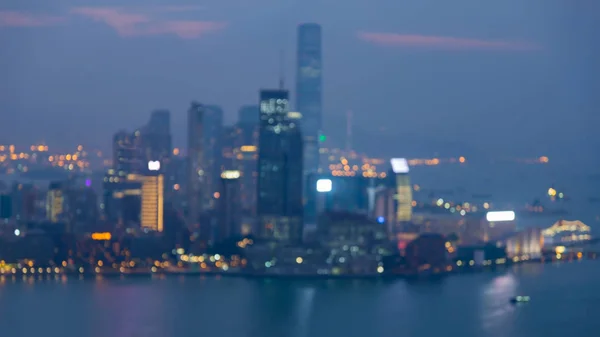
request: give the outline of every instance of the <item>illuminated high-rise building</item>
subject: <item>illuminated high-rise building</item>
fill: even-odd
[[[310,173],[317,172],[319,165],[319,144],[322,127],[322,79],[321,26],[314,23],[301,24],[298,28],[297,48],[296,89],[296,109],[303,115],[302,126],[302,131],[304,139],[304,168],[305,174]]]
[[[303,202],[302,198],[303,182],[303,143],[298,120],[289,114],[288,91],[281,89],[279,90],[261,90],[260,95],[260,113],[258,159],[257,210],[259,225],[259,235],[266,239],[291,242],[296,242],[302,240]]]
[[[188,170],[187,168],[188,179],[186,188],[188,197],[187,208],[188,208],[187,221],[188,226],[194,227],[199,230],[199,222],[200,214],[202,210],[204,202],[203,198],[205,193],[203,193],[205,178],[205,172],[203,167],[204,159],[204,150],[203,123],[205,111],[205,107],[201,104],[197,102],[192,102],[188,112],[188,131],[187,136],[188,158]]]
[[[412,203],[413,199],[412,194],[412,188],[410,182],[408,161],[404,158],[392,158],[391,160],[392,170],[395,175],[396,184],[396,199],[397,203],[396,218],[397,223],[400,224],[405,223],[410,221],[412,217]]]
[[[141,196],[140,226],[144,230],[148,230],[160,232],[163,232],[164,202],[164,175],[159,173],[155,174],[148,173],[142,177]]]
[[[114,134],[112,147],[113,149],[113,168],[116,172],[116,175],[123,177],[130,173],[136,173],[141,171],[141,162],[140,137],[141,135],[139,131],[132,133],[122,130]]]
[[[66,198],[63,184],[55,182],[50,184],[47,194],[46,203],[46,211],[47,219],[51,222],[56,223],[62,221],[64,217],[67,210],[66,203]]]

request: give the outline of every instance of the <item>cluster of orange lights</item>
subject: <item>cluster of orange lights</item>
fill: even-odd
[[[47,152],[48,150],[48,146],[46,145],[31,145],[30,148],[31,151],[43,152]]]
[[[89,162],[82,160],[86,154],[83,150],[83,145],[77,145],[77,152],[72,154],[58,155],[49,155],[47,158],[48,162],[53,166],[57,166],[72,170],[76,168],[83,169],[90,166]],[[15,152],[15,146],[13,145],[5,146],[0,144],[0,152],[8,150],[10,153],[0,155],[0,163],[4,162],[7,160],[15,161],[20,160],[34,160],[39,157],[38,153],[45,152],[47,153],[49,150],[48,146],[43,144],[39,145],[31,145],[29,148],[32,153],[27,153],[23,152],[19,153]],[[27,167],[24,166],[19,169],[24,172],[27,172]]]
[[[381,173],[377,173],[375,163],[379,164],[382,163],[378,160],[363,160],[363,164],[359,167],[356,163],[351,165],[345,157],[340,157],[340,163],[334,164],[329,164],[329,170],[333,176],[344,176],[349,177],[358,176],[362,175],[363,177],[372,178],[385,178],[387,174],[383,172]]]

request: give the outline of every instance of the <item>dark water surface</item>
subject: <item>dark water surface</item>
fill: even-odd
[[[434,282],[324,280],[304,281],[201,277],[186,277],[111,279],[24,279],[3,278],[0,287],[0,337],[38,336],[51,337],[123,337],[254,336],[258,337],[303,336],[319,337],[434,336],[480,337],[484,336],[537,337],[559,337],[600,337],[600,261],[583,261],[556,265],[527,265],[501,271],[458,275]],[[509,305],[509,299],[516,295],[529,295],[533,299],[529,304],[518,306]]]

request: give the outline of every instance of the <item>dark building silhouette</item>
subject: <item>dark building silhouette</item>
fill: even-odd
[[[204,159],[204,147],[203,124],[205,112],[205,107],[201,104],[197,102],[192,102],[188,112],[188,130],[187,137],[188,165],[187,173],[188,177],[186,186],[187,196],[187,223],[190,228],[199,229],[200,225],[199,221],[201,212],[203,208],[205,191],[205,172],[203,167]]]
[[[140,171],[142,167],[141,152],[140,145],[141,141],[140,137],[141,135],[140,130],[132,133],[122,130],[114,134],[112,147],[113,153],[113,159],[112,157],[114,174],[122,177],[132,173],[136,173]]]
[[[140,223],[141,201],[141,183],[138,181],[125,179],[107,175],[103,184],[103,213],[105,217],[110,223],[117,224],[121,226],[129,227]]]
[[[13,211],[14,218],[20,223],[30,222],[36,218],[36,202],[39,198],[40,191],[32,184],[28,184],[14,183],[12,186],[11,192]]]
[[[304,169],[306,173],[318,172],[319,162],[319,138],[321,134],[322,125],[322,66],[321,43],[321,26],[313,23],[308,23],[298,26],[297,49],[296,90],[296,108],[302,115],[302,129],[304,140]]]
[[[442,270],[447,265],[447,254],[445,246],[446,239],[443,235],[431,233],[422,234],[407,245],[405,257],[410,270],[417,271],[427,271]]]
[[[236,169],[237,161],[234,151],[236,142],[237,134],[237,129],[233,126],[227,126],[222,128],[221,143],[221,151],[220,172],[227,170],[232,170]]]
[[[258,175],[257,171],[259,126],[259,115],[260,111],[258,106],[243,106],[239,112],[239,120],[235,127],[236,135],[234,147],[236,162],[236,169],[240,171],[241,175],[240,180],[240,193],[242,209],[251,214],[256,214],[256,201],[257,181]]]
[[[2,194],[1,196],[0,194],[0,219],[8,219],[12,218],[13,211],[12,198],[11,196],[6,194]]]
[[[221,242],[232,237],[233,236],[242,234],[240,226],[241,226],[240,182],[241,177],[239,171],[232,170],[223,172],[220,180],[221,186],[221,192],[218,200],[219,208],[219,218],[217,236],[217,242]]]
[[[84,231],[93,228],[98,218],[97,200],[97,196],[94,190],[90,188],[79,188],[73,187],[66,190],[67,208],[68,213],[67,221],[71,230],[80,229]]]
[[[288,116],[288,90],[261,90],[260,95],[260,121],[258,159],[257,212],[259,219],[259,234],[262,238],[283,241],[300,241],[302,237],[302,226],[303,204],[302,196],[303,172],[303,146],[302,137],[297,120]]]
[[[172,138],[170,128],[170,113],[168,110],[160,109],[152,112],[148,124],[142,128],[142,142],[145,162],[158,160],[165,169],[172,155]]]
[[[203,195],[204,203],[203,210],[211,210],[215,209],[216,201],[214,197],[215,193],[219,192],[220,184],[220,177],[222,142],[223,118],[223,111],[219,106],[207,105],[205,111],[203,122],[203,133],[204,143],[203,148],[204,152],[203,161],[203,167],[205,174],[205,181]]]

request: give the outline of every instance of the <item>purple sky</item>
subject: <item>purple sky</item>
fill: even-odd
[[[107,148],[112,134],[120,128],[133,128],[145,123],[152,108],[170,108],[176,144],[182,145],[185,135],[185,111],[191,100],[224,106],[227,122],[233,122],[240,105],[257,103],[259,88],[277,86],[279,50],[285,49],[285,66],[288,88],[294,86],[295,30],[298,23],[312,21],[324,25],[324,130],[337,145],[343,145],[345,111],[353,110],[356,148],[382,154],[432,155],[436,151],[449,154],[462,152],[531,155],[554,154],[567,157],[574,152],[586,157],[598,152],[600,72],[600,3],[596,0],[516,0],[494,1],[468,0],[443,1],[425,0],[222,0],[218,1],[4,0],[0,5],[0,143],[26,144],[42,140],[61,147],[81,143]],[[383,140],[391,143],[380,149]]]

